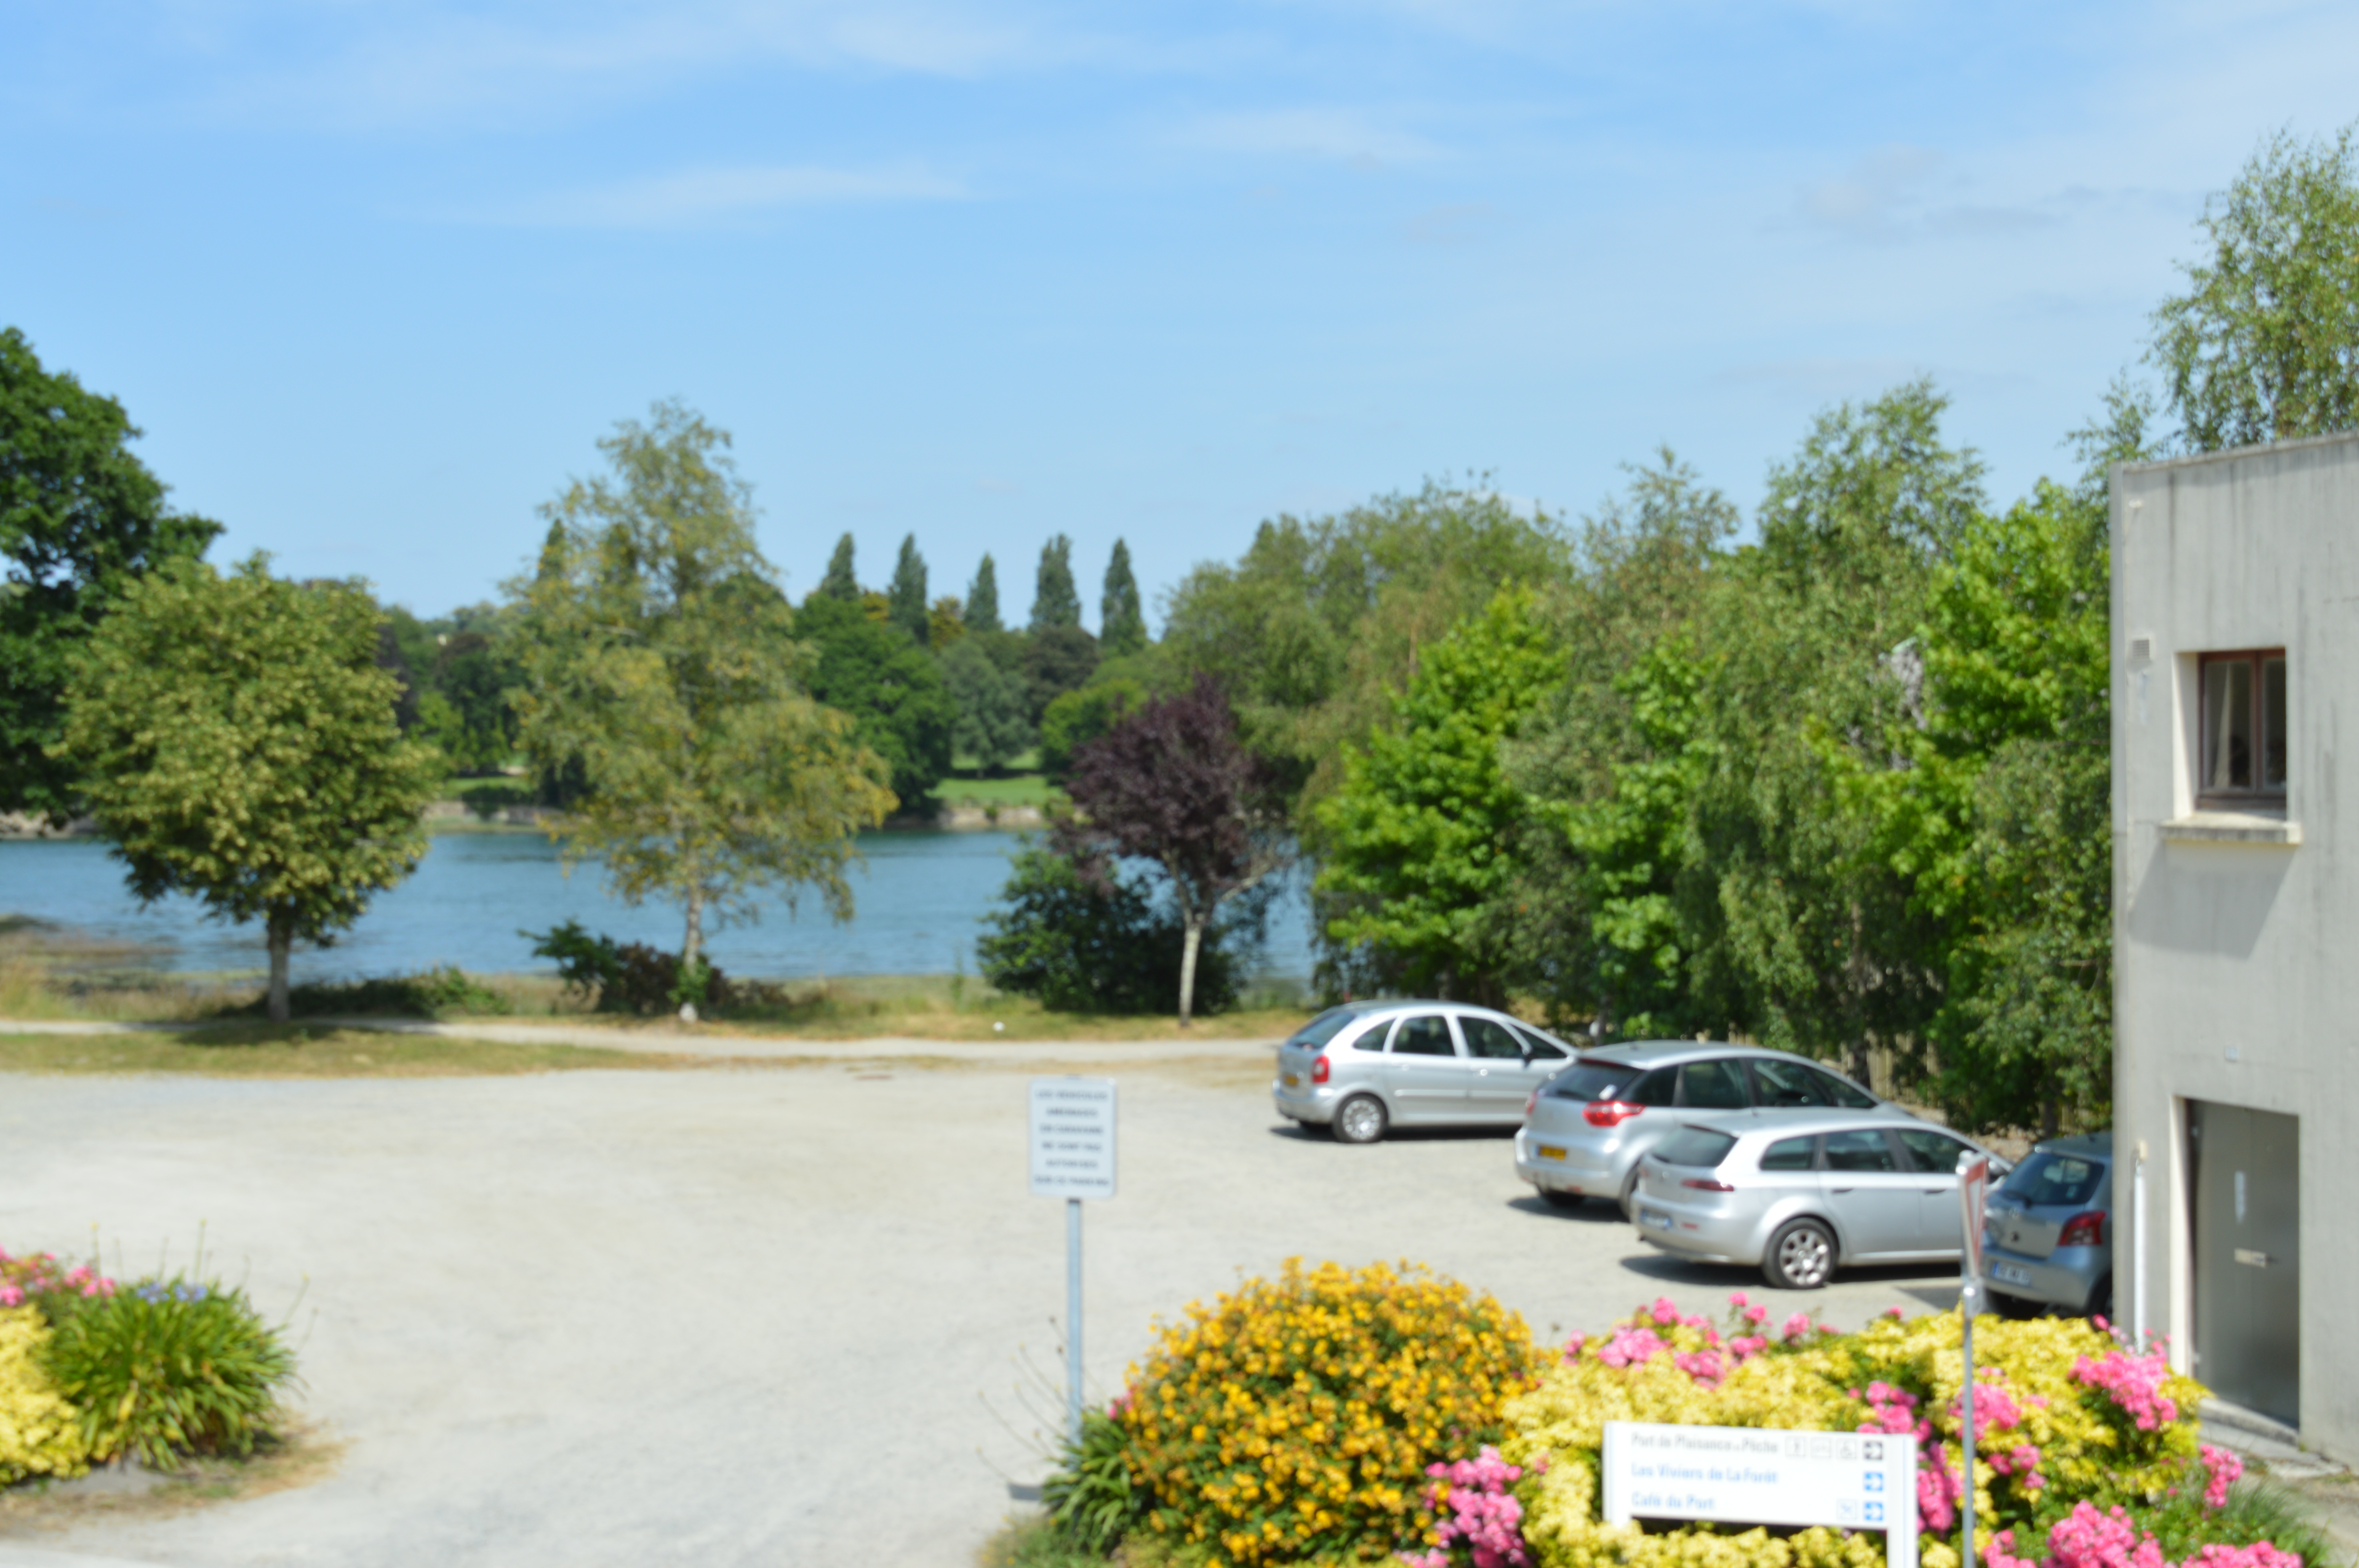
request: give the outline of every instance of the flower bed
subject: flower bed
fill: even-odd
[[[49,1253],[13,1256],[0,1251],[0,1487],[33,1477],[69,1477],[126,1454],[159,1468],[185,1454],[250,1454],[256,1442],[272,1436],[277,1393],[296,1379],[293,1355],[238,1289],[183,1273],[120,1286],[90,1266],[67,1266]]]
[[[1253,1564],[1397,1559],[1420,1568],[1882,1568],[1884,1536],[1822,1527],[1793,1530],[1601,1519],[1599,1475],[1604,1423],[1622,1421],[1888,1433],[1917,1443],[1922,1568],[1958,1568],[1962,1491],[1973,1486],[1979,1553],[1991,1568],[2300,1568],[2316,1534],[2269,1496],[2241,1486],[2235,1456],[2199,1444],[2191,1412],[2203,1390],[2170,1370],[2160,1348],[2133,1346],[2097,1321],[1976,1319],[1975,1452],[1962,1453],[1962,1359],[1957,1314],[1889,1315],[1848,1335],[1796,1314],[1780,1323],[1740,1294],[1720,1325],[1661,1299],[1596,1337],[1578,1336],[1555,1357],[1535,1357],[1517,1317],[1463,1287],[1418,1271],[1288,1266],[1279,1281],[1255,1281],[1163,1334],[1154,1354],[1048,1492],[1067,1538],[1099,1552],[1126,1533],[1159,1538],[1192,1564]]]

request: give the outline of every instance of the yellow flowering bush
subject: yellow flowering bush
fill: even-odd
[[[30,1303],[0,1308],[0,1485],[11,1484],[34,1475],[70,1476],[85,1472],[89,1456],[74,1407],[61,1397],[38,1361],[50,1332],[40,1311]]]
[[[1142,1526],[1221,1564],[1379,1560],[1424,1534],[1431,1524],[1426,1466],[1502,1438],[1502,1402],[1530,1389],[1544,1365],[1521,1318],[1487,1296],[1408,1263],[1349,1270],[1330,1261],[1308,1270],[1289,1259],[1277,1280],[1252,1280],[1208,1306],[1191,1303],[1180,1323],[1159,1325],[1156,1345],[1108,1414],[1123,1430],[1131,1486],[1146,1499]]]
[[[1779,1537],[1761,1530],[1725,1534],[1705,1525],[1651,1530],[1601,1521],[1599,1469],[1604,1423],[1610,1420],[1908,1434],[1919,1443],[1919,1506],[1924,1568],[1955,1568],[1962,1362],[1959,1316],[1883,1317],[1857,1334],[1839,1335],[1798,1314],[1777,1330],[1739,1295],[1737,1321],[1727,1334],[1661,1300],[1597,1339],[1576,1338],[1536,1389],[1508,1402],[1503,1455],[1533,1476],[1521,1487],[1523,1537],[1538,1568],[1869,1568],[1883,1562],[1882,1538],[1815,1528]],[[2106,1505],[2156,1500],[2187,1476],[2199,1446],[2190,1411],[2202,1389],[2170,1371],[2158,1350],[2139,1354],[2085,1320],[2044,1319],[2013,1323],[1977,1317],[1974,1478],[1978,1542],[2008,1527],[2023,1541],[2075,1501]]]

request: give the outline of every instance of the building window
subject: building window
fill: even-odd
[[[2201,733],[2198,795],[2202,805],[2283,805],[2287,773],[2287,711],[2286,657],[2282,648],[2209,654],[2201,658]]]

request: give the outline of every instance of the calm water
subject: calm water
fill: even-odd
[[[413,972],[449,963],[484,972],[547,970],[523,935],[573,918],[594,931],[677,952],[682,929],[677,908],[651,901],[635,910],[606,895],[595,864],[562,872],[552,843],[538,832],[439,835],[414,875],[376,900],[353,929],[327,950],[298,949],[296,979],[322,980]],[[707,933],[712,960],[727,972],[756,978],[973,971],[979,925],[1004,884],[1019,836],[999,832],[908,832],[864,835],[864,868],[851,872],[856,913],[850,924],[834,924],[816,899],[805,899],[799,918],[790,918],[781,900],[766,904],[759,922]],[[195,901],[174,898],[143,909],[125,891],[121,870],[96,839],[0,842],[0,914],[31,915],[85,936],[139,945],[153,968],[178,972],[259,972],[266,959],[259,926],[234,927],[206,920]],[[1262,968],[1274,979],[1306,978],[1311,966],[1306,905],[1292,889],[1272,917]]]

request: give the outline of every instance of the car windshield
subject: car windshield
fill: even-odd
[[[1288,1038],[1287,1044],[1291,1045],[1315,1047],[1324,1046],[1359,1017],[1359,1013],[1353,1009],[1338,1007],[1321,1014]]]
[[[1734,1146],[1736,1139],[1730,1135],[1698,1127],[1682,1127],[1663,1141],[1654,1152],[1655,1157],[1666,1163],[1677,1166],[1711,1169],[1717,1166]]]
[[[2087,1204],[2099,1192],[2107,1170],[2102,1161],[2049,1152],[2036,1152],[2007,1176],[2000,1190],[2031,1206],[2079,1206]]]
[[[1644,1073],[1641,1067],[1595,1060],[1583,1060],[1556,1076],[1546,1091],[1555,1097],[1587,1101],[1619,1099]]]

